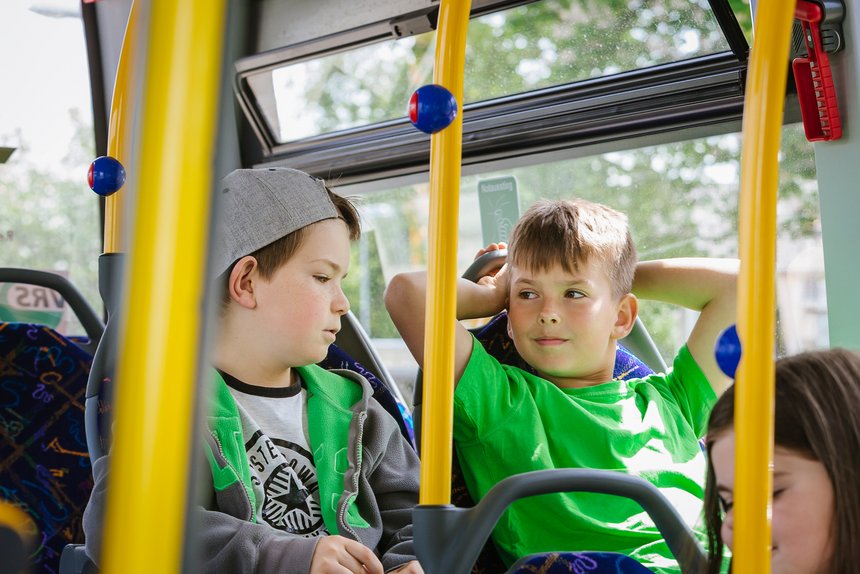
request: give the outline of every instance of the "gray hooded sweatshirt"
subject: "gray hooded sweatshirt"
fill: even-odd
[[[359,374],[345,370],[327,371],[314,365],[297,369],[307,387],[308,431],[317,469],[321,500],[338,499],[337,505],[322,505],[323,518],[328,531],[360,542],[377,553],[386,572],[415,558],[412,542],[412,508],[418,503],[419,460],[413,449],[402,436],[397,423],[372,396],[372,386]],[[245,573],[308,573],[318,539],[296,536],[255,521],[255,500],[237,405],[221,376],[216,373],[213,403],[206,424],[204,452],[209,463],[198,492],[208,499],[195,518],[201,544],[200,563],[204,572]],[[92,464],[95,486],[83,518],[87,554],[97,563],[101,542],[101,523],[104,511],[109,457],[103,457]]]

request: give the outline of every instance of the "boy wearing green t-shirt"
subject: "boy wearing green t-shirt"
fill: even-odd
[[[496,483],[509,475],[534,470],[579,467],[622,471],[642,477],[657,486],[693,528],[700,519],[706,461],[697,441],[703,436],[711,406],[728,383],[716,364],[713,351],[717,335],[735,319],[737,261],[699,258],[674,259],[639,263],[624,215],[608,207],[582,200],[538,202],[525,213],[512,232],[507,263],[496,275],[457,283],[457,319],[486,317],[508,309],[508,333],[520,355],[538,374],[498,363],[462,325],[456,331],[455,356],[454,439],[469,491],[479,500]],[[592,493],[558,493],[519,500],[506,510],[492,537],[506,564],[530,553],[553,551],[602,551],[628,554],[656,572],[679,572],[678,566],[648,515],[632,500]],[[612,380],[617,342],[631,331],[638,311],[637,297],[663,301],[700,311],[699,318],[668,373],[630,380]],[[425,272],[397,274],[388,287],[384,301],[395,324],[418,363],[423,366],[426,277]],[[505,246],[493,244],[480,253]]]

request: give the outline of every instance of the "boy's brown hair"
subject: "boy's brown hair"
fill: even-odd
[[[559,263],[567,273],[573,273],[581,262],[585,262],[595,258],[602,263],[611,283],[616,299],[631,292],[637,260],[636,249],[629,231],[625,215],[607,206],[581,199],[571,200],[541,200],[530,207],[519,220],[513,230],[509,246],[510,261],[515,265],[534,271],[544,271]]]

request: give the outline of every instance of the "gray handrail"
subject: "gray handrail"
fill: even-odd
[[[0,269],[0,283],[22,283],[49,288],[59,293],[68,304],[80,321],[91,342],[78,345],[90,354],[94,353],[104,332],[104,325],[93,308],[86,300],[77,288],[64,277],[50,272],[29,269],[5,267]]]
[[[107,311],[107,321],[104,334],[93,357],[93,362],[87,384],[85,406],[85,416],[86,436],[90,458],[93,462],[105,455],[108,450],[110,427],[107,417],[102,416],[99,406],[100,399],[110,402],[104,395],[103,387],[106,380],[113,380],[116,368],[118,319],[120,306],[120,280],[124,269],[125,253],[104,253],[99,256],[99,290]],[[104,417],[103,426],[99,424]]]
[[[622,496],[637,502],[649,515],[684,572],[695,573],[702,571],[706,562],[706,556],[692,531],[677,511],[654,485],[641,478],[614,471],[586,469],[554,469],[522,473],[505,478],[494,486],[477,505],[471,508],[460,508],[449,505],[418,505],[413,511],[413,523],[416,554],[427,574],[464,574],[468,573],[498,520],[510,504],[522,498],[548,493],[581,491]]]
[[[342,325],[335,342],[342,350],[357,362],[368,369],[382,381],[394,397],[402,404],[407,404],[399,387],[374,348],[370,343],[370,337],[366,332],[353,313],[349,311],[342,318]]]

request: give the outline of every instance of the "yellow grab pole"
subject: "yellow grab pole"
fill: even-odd
[[[140,141],[134,218],[126,281],[125,313],[120,334],[115,434],[105,526],[103,571],[128,573],[177,572],[181,564],[191,452],[193,408],[199,341],[219,88],[226,7],[224,0],[184,0],[180,2],[155,2],[150,5]]]
[[[2,539],[0,546],[4,551],[3,572],[17,572],[18,567],[25,566],[26,558],[36,551],[37,541],[41,539],[39,529],[29,514],[20,507],[15,505],[10,501],[0,499],[0,535]],[[22,564],[16,563],[20,557]]]
[[[136,2],[133,1],[131,7],[119,59],[112,98],[107,151],[108,155],[120,161],[127,171],[130,167],[130,156],[131,128],[133,120],[132,92],[134,88],[132,71],[135,67],[137,17]],[[126,250],[122,244],[120,219],[124,213],[125,191],[121,189],[105,199],[104,253],[115,253]]]
[[[735,400],[736,466],[734,501],[734,552],[733,573],[738,574],[766,574],[770,573],[771,545],[770,511],[772,478],[774,408],[775,289],[776,207],[778,181],[778,155],[782,125],[790,32],[793,15],[793,3],[786,4],[780,0],[760,0],[757,7],[755,32],[745,96],[741,166],[741,190],[739,224],[739,247],[741,262],[739,279],[738,332],[743,350],[738,370]]]
[[[428,302],[426,307],[423,421],[421,433],[422,454],[420,504],[448,504],[450,500],[451,463],[452,455],[454,347],[456,312],[456,288],[460,177],[461,169],[463,84],[466,37],[470,10],[470,0],[442,0],[438,20],[434,82],[447,88],[456,98],[459,110],[456,118],[449,126],[431,137],[430,172],[430,199],[428,261]]]

